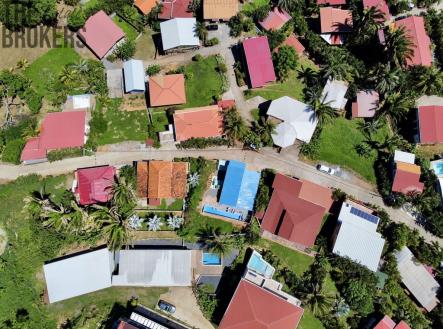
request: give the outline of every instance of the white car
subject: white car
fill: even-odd
[[[317,170],[321,171],[330,175],[335,175],[336,171],[336,170],[327,166],[320,164],[317,165]]]

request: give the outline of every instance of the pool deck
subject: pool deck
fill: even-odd
[[[194,277],[213,275],[221,275],[224,267],[223,264],[217,265],[204,265],[202,262],[202,257],[203,251],[201,250],[194,250],[192,254],[191,263],[192,261],[192,267],[194,270]]]

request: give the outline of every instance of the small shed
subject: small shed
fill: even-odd
[[[131,59],[123,63],[124,83],[126,93],[144,93],[146,89],[145,80],[145,76],[143,62],[142,60]]]

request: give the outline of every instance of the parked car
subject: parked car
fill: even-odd
[[[330,175],[335,175],[336,171],[336,170],[327,166],[320,164],[317,165],[317,170],[321,171]]]
[[[211,24],[209,25],[205,28],[209,31],[214,31],[218,30],[218,25],[216,24]]]
[[[173,305],[163,300],[160,300],[158,303],[158,307],[162,310],[171,314],[175,313],[176,309],[177,308]]]

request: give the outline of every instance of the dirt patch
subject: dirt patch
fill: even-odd
[[[6,248],[7,244],[7,236],[6,231],[4,231],[1,227],[0,229],[0,254],[1,256],[4,252]]]
[[[141,95],[133,95],[127,96],[123,98],[123,102],[121,108],[126,111],[146,110],[147,107],[146,103],[146,99],[144,94],[139,94]]]

